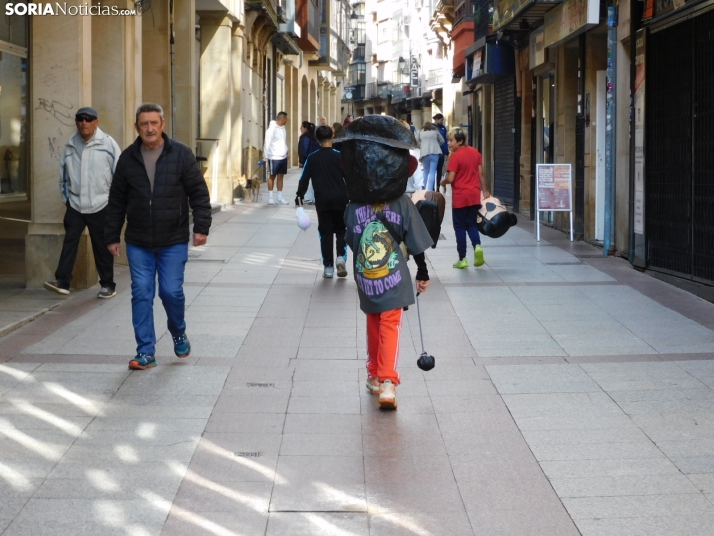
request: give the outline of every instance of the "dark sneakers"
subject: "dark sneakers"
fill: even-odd
[[[102,287],[99,293],[97,294],[97,298],[102,299],[109,299],[115,296],[116,296],[116,291],[108,287]]]
[[[151,355],[139,353],[134,359],[130,361],[129,365],[129,369],[136,370],[145,370],[149,368],[153,368],[157,366],[156,360],[154,355]]]
[[[57,280],[52,281],[44,282],[44,288],[50,291],[63,295],[69,295],[70,293],[69,289],[63,288]]]
[[[191,346],[189,341],[185,333],[183,335],[173,338],[174,344],[174,351],[176,356],[180,358],[185,358],[189,356],[191,350]]]

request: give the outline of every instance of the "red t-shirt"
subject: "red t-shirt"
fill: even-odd
[[[463,146],[450,155],[447,172],[455,172],[455,177],[452,183],[452,208],[460,208],[481,204],[481,185],[479,173],[479,167],[482,166],[482,156],[478,150],[469,146]]]

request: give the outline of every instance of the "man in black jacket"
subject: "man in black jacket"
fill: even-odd
[[[345,232],[344,213],[348,200],[343,171],[340,164],[340,153],[332,147],[333,130],[328,126],[320,126],[314,133],[322,148],[307,157],[299,183],[297,192],[296,203],[303,199],[312,178],[315,195],[315,202],[318,219],[318,230],[320,237],[322,256],[324,268],[323,277],[332,279],[336,267],[338,277],[345,277],[347,273],[346,267],[347,249],[345,238]],[[337,257],[335,262],[333,246],[333,235],[337,253]]]
[[[159,294],[168,318],[168,328],[173,338],[175,355],[183,359],[189,355],[191,347],[185,332],[185,299],[183,288],[185,264],[188,260],[189,224],[189,203],[193,211],[193,246],[200,246],[206,243],[211,223],[211,208],[208,190],[193,153],[186,145],[171,139],[163,133],[164,126],[163,109],[158,104],[146,103],[137,108],[135,127],[140,136],[120,155],[110,190],[104,238],[111,253],[117,257],[120,253],[120,233],[126,217],[125,239],[132,282],[132,319],[137,345],[137,355],[129,364],[129,369],[142,370],[156,366],[155,353],[156,334],[154,327],[153,305],[157,273],[159,282]]]

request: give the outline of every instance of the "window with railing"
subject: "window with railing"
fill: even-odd
[[[493,11],[493,0],[474,0],[475,39],[478,40],[490,34],[489,28],[492,23]]]
[[[430,87],[442,84],[443,78],[443,70],[430,70],[428,75],[427,82],[427,86]]]
[[[366,63],[354,63],[349,66],[349,81],[350,85],[357,85],[366,83]]]
[[[365,59],[365,45],[357,45],[353,50],[352,57],[353,61],[364,61]]]
[[[354,30],[355,44],[362,44],[362,45],[366,43],[366,22],[361,21],[357,23],[356,27]]]
[[[475,5],[477,0],[455,0],[454,13],[454,28],[465,21],[473,20]]]

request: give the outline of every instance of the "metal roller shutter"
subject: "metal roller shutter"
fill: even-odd
[[[514,77],[510,77],[494,85],[494,173],[493,194],[504,203],[512,205],[514,200],[514,156],[515,144],[514,129],[515,81]]]
[[[714,10],[651,34],[648,42],[646,131],[646,236],[650,268],[709,283],[714,282],[714,34]]]

